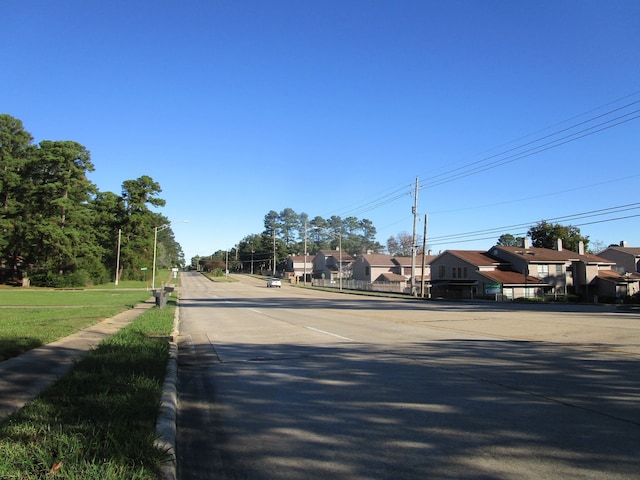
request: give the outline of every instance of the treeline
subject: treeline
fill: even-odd
[[[122,193],[102,192],[87,178],[87,173],[94,170],[89,151],[76,141],[44,141],[34,145],[32,135],[24,129],[21,121],[7,114],[0,114],[0,279],[4,282],[18,282],[28,277],[32,285],[62,287],[104,283],[114,280],[116,272],[118,244],[120,248],[120,279],[142,279],[152,268],[154,237],[157,227],[170,224],[166,217],[150,210],[149,206],[162,207],[166,202],[157,195],[162,191],[159,184],[147,175],[122,182]],[[182,250],[169,227],[158,231],[157,250],[157,268],[174,266],[184,263]]]
[[[378,253],[385,248],[375,240],[376,230],[371,221],[350,216],[343,219],[339,216],[333,216],[327,219],[320,216],[310,217],[305,213],[297,213],[290,207],[278,212],[271,210],[264,216],[264,229],[261,233],[248,235],[242,239],[229,252],[219,251],[208,257],[194,258],[192,262],[198,262],[201,268],[212,271],[223,270],[228,266],[231,271],[246,271],[273,270],[274,256],[278,270],[289,255],[304,255],[306,241],[306,252],[310,255],[314,255],[321,249],[337,250],[341,246],[343,251],[355,256],[369,252]]]

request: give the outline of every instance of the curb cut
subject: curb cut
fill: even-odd
[[[158,438],[155,443],[157,447],[166,452],[169,458],[161,467],[161,476],[163,480],[176,480],[177,476],[177,459],[175,449],[177,424],[177,374],[178,346],[175,339],[177,338],[179,331],[179,305],[177,301],[174,317],[173,329],[171,334],[172,340],[169,344],[169,356],[166,375],[163,386],[158,417],[156,424],[156,431]]]

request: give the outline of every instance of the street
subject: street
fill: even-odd
[[[304,289],[285,284],[280,288],[266,288],[266,281],[240,275],[237,283],[214,283],[195,272],[181,273],[177,445],[179,479],[521,479],[562,478],[599,479],[640,479],[640,314],[601,306],[431,302],[350,295]]]

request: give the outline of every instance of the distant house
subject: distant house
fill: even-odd
[[[410,278],[412,274],[412,257],[406,256],[394,256],[393,260],[398,266],[396,272],[408,278]],[[422,265],[423,267],[423,257],[421,253],[416,255],[415,264],[416,271],[415,274],[416,281],[421,281],[423,274]],[[425,281],[429,281],[430,277],[431,267],[430,268],[431,262],[438,256],[427,254],[424,259],[424,273]]]
[[[411,277],[412,267],[412,257],[400,257],[383,254],[366,254],[356,258],[352,265],[352,280],[374,284],[365,289],[379,290],[383,289],[380,284],[393,284],[389,291],[403,292],[409,286]],[[422,277],[422,255],[416,256],[416,286],[420,290]],[[430,267],[428,263],[436,257],[429,254],[426,258],[426,263],[424,272],[425,280],[428,284]],[[364,285],[358,288],[364,289]],[[424,290],[428,287],[427,283]]]
[[[640,273],[640,248],[632,247],[628,247],[625,241],[620,242],[620,246],[611,246],[598,254],[598,256],[615,262],[616,265],[621,273]]]
[[[534,277],[542,283],[545,295],[560,295],[575,294],[589,301],[593,300],[598,293],[598,281],[599,273],[604,270],[611,270],[614,265],[613,261],[591,254],[585,253],[581,242],[578,253],[563,248],[562,241],[558,240],[554,249],[530,247],[526,241],[524,247],[515,247],[495,246],[489,251],[492,256],[510,264],[511,269],[525,275]]]
[[[381,274],[395,273],[399,273],[397,270],[397,264],[393,261],[393,257],[391,255],[381,254],[366,254],[358,257],[353,261],[352,268],[352,279],[369,282],[375,282]],[[402,280],[406,280],[404,276]]]
[[[603,300],[613,299],[618,302],[628,296],[637,295],[640,289],[640,248],[627,246],[626,242],[622,241],[619,246],[611,246],[598,254],[598,256],[609,260],[615,262],[614,271],[609,272],[603,271],[599,272],[600,283],[598,292]]]
[[[350,268],[353,258],[347,252],[336,250],[320,250],[315,256],[313,260],[313,278],[318,279],[335,280],[340,277],[344,278],[350,278],[351,273]]]
[[[304,281],[304,274],[307,273],[307,281],[310,281],[313,269],[313,256],[310,255],[304,256],[289,255],[286,260],[284,270],[284,275],[294,281]]]
[[[501,298],[511,299],[526,296],[537,296],[542,294],[544,285],[538,278],[520,273],[511,268],[509,263],[483,251],[475,250],[447,250],[438,256],[430,262],[431,276],[431,297],[466,299],[493,297],[499,294]]]
[[[613,269],[611,270],[601,270],[598,274],[598,286],[597,290],[600,301],[611,302],[622,302],[626,297],[636,295],[640,292],[640,273],[634,273],[630,272],[622,273]]]

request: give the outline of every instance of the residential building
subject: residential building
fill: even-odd
[[[353,261],[352,268],[352,279],[369,282],[375,282],[381,275],[391,273],[397,274],[397,263],[394,262],[392,255],[380,254],[366,254],[358,257]],[[406,280],[404,276],[402,280]]]
[[[601,257],[615,262],[615,271],[609,272],[600,272],[600,276],[601,284],[598,292],[604,302],[613,299],[616,301],[623,301],[625,297],[637,295],[640,290],[640,248],[636,247],[628,247],[626,242],[622,241],[619,246],[611,246],[598,254]]]
[[[313,271],[312,276],[316,279],[324,279],[333,281],[339,278],[350,278],[351,273],[350,268],[353,258],[347,252],[336,250],[320,250],[315,256],[313,260]]]
[[[311,255],[303,256],[305,255],[289,255],[286,260],[284,268],[284,273],[285,277],[289,278],[293,281],[298,282],[296,281],[305,282],[304,276],[306,272],[307,276],[307,281],[310,281],[313,269],[313,256]]]
[[[621,273],[640,273],[640,248],[634,247],[628,247],[625,241],[621,241],[619,246],[611,246],[597,254],[601,257],[615,262],[616,265]]]
[[[431,297],[436,298],[470,299],[477,298],[490,298],[511,299],[526,296],[534,297],[543,294],[543,283],[538,278],[518,272],[511,268],[509,263],[483,251],[477,250],[447,250],[438,256],[430,262]]]
[[[554,249],[530,247],[526,240],[524,247],[516,247],[494,246],[489,253],[494,257],[508,263],[513,270],[527,276],[532,276],[540,281],[544,295],[554,296],[577,295],[586,300],[591,301],[598,293],[597,288],[599,272],[612,269],[614,262],[592,254],[585,253],[581,242],[579,252],[574,252],[563,248],[562,241],[558,240]]]

